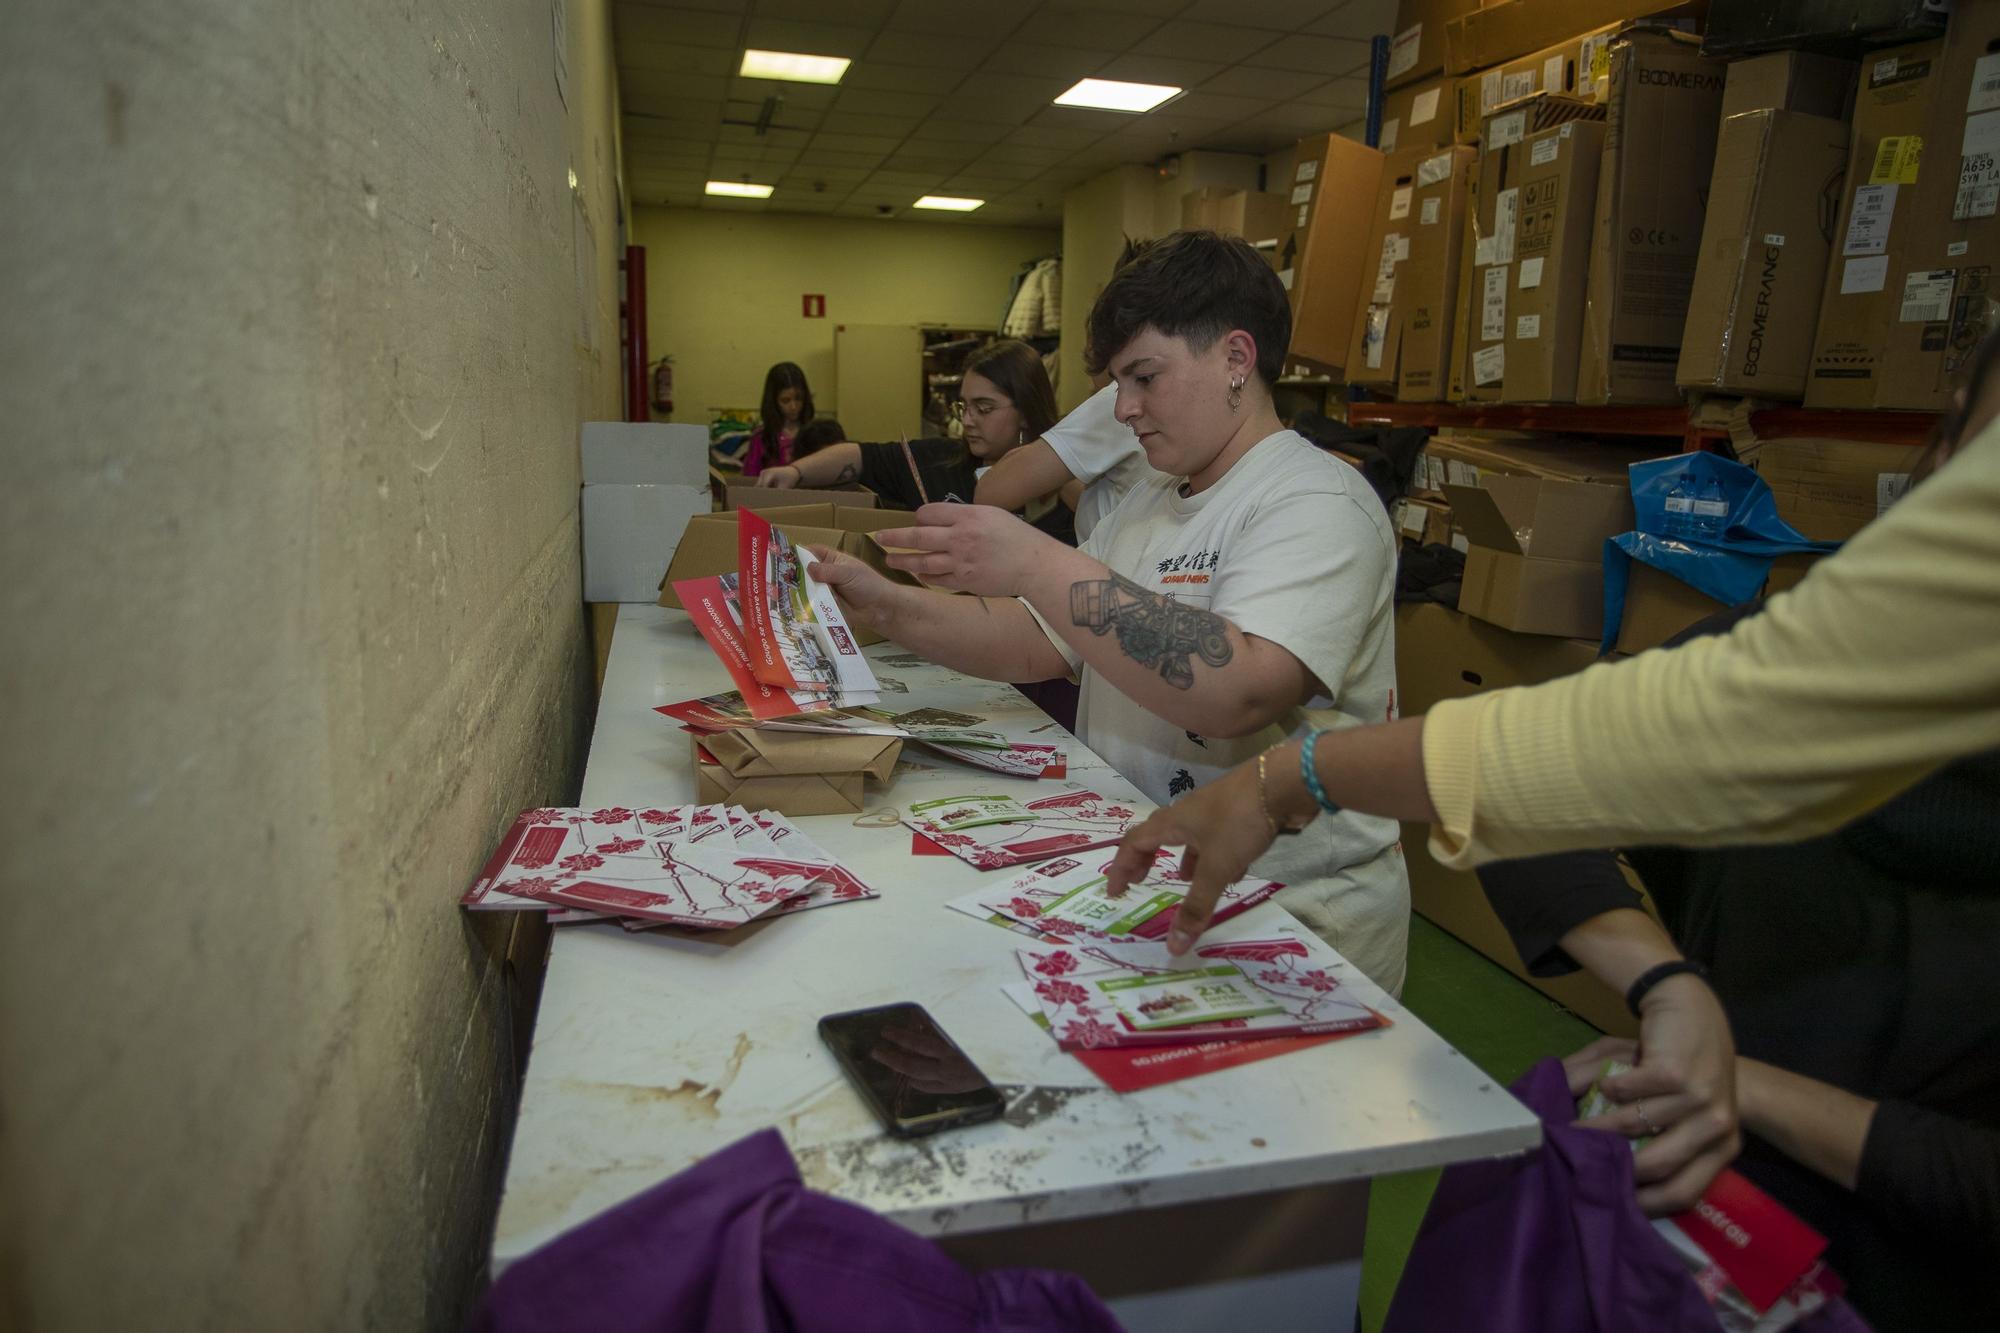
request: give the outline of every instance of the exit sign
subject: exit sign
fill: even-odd
[[[802,296],[803,318],[824,318],[826,313],[825,306],[825,296],[821,294],[806,294]]]

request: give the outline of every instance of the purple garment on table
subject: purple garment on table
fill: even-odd
[[[1575,1108],[1560,1061],[1538,1063],[1511,1090],[1543,1120],[1545,1146],[1524,1156],[1456,1165],[1446,1169],[1423,1221],[1384,1326],[1384,1333],[1479,1329],[1483,1333],[1716,1333],[1719,1323],[1678,1256],[1636,1205],[1630,1143],[1614,1133],[1574,1126]],[[1867,1327],[1844,1301],[1835,1301],[1791,1327],[1801,1333],[1867,1333]]]
[[[603,1333],[844,1333],[861,1328],[889,1333],[1120,1333],[1120,1326],[1081,1279],[1059,1272],[1021,1269],[971,1275],[931,1243],[865,1209],[804,1188],[781,1134],[765,1129],[570,1231],[510,1266],[487,1293],[468,1333],[538,1333],[572,1329]]]

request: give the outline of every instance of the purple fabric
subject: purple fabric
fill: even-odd
[[[605,1333],[840,1333],[863,1328],[884,1333],[1032,1333],[1037,1330],[1118,1333],[1120,1326],[1085,1284],[1073,1275],[1041,1270],[1007,1270],[971,1275],[929,1242],[863,1208],[805,1189],[781,1134],[767,1129],[714,1154],[683,1173],[571,1230],[510,1267],[489,1291],[468,1327],[472,1333],[536,1333],[568,1329]]]

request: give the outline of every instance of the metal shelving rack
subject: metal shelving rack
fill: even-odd
[[[1348,404],[1348,420],[1355,425],[1415,426],[1439,429],[1476,429],[1593,435],[1616,435],[1681,439],[1683,452],[1711,448],[1728,438],[1722,431],[1696,424],[1685,407],[1352,402]],[[1749,421],[1758,438],[1820,437],[1913,445],[1923,445],[1935,425],[1938,414],[1924,411],[1839,411],[1778,407],[1751,411]]]

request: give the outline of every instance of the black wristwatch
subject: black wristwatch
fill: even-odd
[[[1626,991],[1625,1000],[1629,1010],[1635,1018],[1640,1016],[1640,1005],[1644,997],[1661,982],[1675,975],[1690,974],[1707,981],[1707,973],[1700,964],[1688,959],[1682,958],[1660,963],[1641,974]]]

